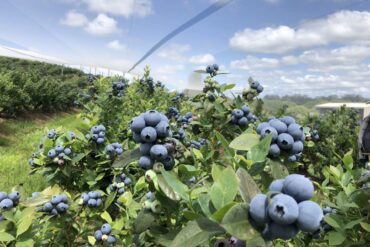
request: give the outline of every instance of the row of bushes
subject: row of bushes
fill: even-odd
[[[46,112],[65,110],[72,107],[80,89],[85,87],[87,83],[87,76],[81,71],[61,66],[17,59],[0,57],[0,115],[3,117],[13,117],[24,111],[33,111],[38,110]]]

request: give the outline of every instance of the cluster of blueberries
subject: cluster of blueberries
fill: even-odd
[[[311,131],[311,139],[314,141],[318,141],[320,138],[318,130],[315,129]]]
[[[244,240],[237,239],[237,238],[233,236],[229,239],[222,239],[218,240],[214,243],[214,247],[227,247],[225,246],[232,247],[246,247],[246,241]]]
[[[116,238],[112,235],[111,234],[112,228],[110,224],[106,223],[102,225],[100,230],[97,230],[94,235],[96,241],[103,241],[109,244],[113,244],[116,242]]]
[[[55,129],[51,129],[47,134],[47,137],[50,139],[52,139],[57,135],[57,131]]]
[[[249,213],[253,224],[256,228],[261,230],[263,238],[270,241],[279,238],[285,240],[287,240],[295,236],[299,230],[309,233],[313,233],[319,230],[324,216],[323,211],[319,205],[309,199],[313,196],[314,190],[313,184],[309,179],[302,175],[296,174],[291,174],[283,179],[279,179],[272,182],[269,187],[269,191],[272,192],[272,198],[270,199],[264,194],[259,194],[254,197],[250,204]]]
[[[124,95],[124,91],[127,86],[128,86],[127,83],[123,82],[112,82],[112,93],[114,96],[121,97]]]
[[[140,80],[140,83],[145,84],[147,85],[151,93],[152,92],[154,91],[154,80],[153,78],[149,76],[148,78],[144,79],[144,78]]]
[[[44,204],[41,208],[38,209],[38,211],[48,213],[52,215],[58,215],[66,213],[69,207],[68,204],[68,199],[67,195],[63,194],[58,194],[53,196],[52,196],[51,200],[50,200]]]
[[[255,90],[258,92],[256,93],[262,93],[264,89],[264,88],[258,81],[254,81],[250,83],[250,87]]]
[[[258,118],[251,112],[249,107],[246,105],[245,105],[240,108],[242,109],[235,109],[232,111],[231,122],[233,124],[237,125],[241,127],[244,127],[248,125],[248,123],[254,122],[258,120]]]
[[[150,192],[147,192],[145,200],[143,204],[144,209],[149,210],[150,210],[154,213],[160,213],[161,209],[161,205],[159,201],[155,200],[155,194],[153,192],[149,191]]]
[[[82,193],[81,197],[82,203],[83,205],[87,205],[89,207],[99,207],[102,203],[101,193],[98,191],[91,191],[87,193]]]
[[[207,144],[207,141],[204,139],[202,138],[197,141],[195,140],[191,140],[190,143],[190,147],[192,148],[199,149],[203,146]]]
[[[155,110],[150,110],[132,119],[130,127],[133,133],[133,138],[136,142],[141,143],[140,150],[141,156],[139,160],[139,166],[146,170],[151,169],[156,161],[161,162],[164,166],[166,170],[171,170],[175,163],[170,151],[165,144],[161,144],[159,141],[171,135],[171,132],[168,118],[162,113],[160,113]]]
[[[118,143],[111,143],[113,144],[108,144],[106,148],[106,152],[110,157],[114,157],[116,155],[121,155],[123,152],[122,144]]]
[[[85,137],[86,139],[90,140],[90,139],[98,144],[100,144],[104,143],[105,139],[105,135],[106,129],[103,125],[95,125],[97,126],[93,126],[90,130],[90,134],[86,134]]]
[[[124,193],[125,191],[125,186],[128,186],[132,184],[132,181],[130,177],[128,177],[125,173],[121,173],[123,174],[120,174],[115,177],[115,181],[109,186],[110,191],[113,191],[117,189],[117,193],[120,195]]]
[[[48,157],[52,159],[56,157],[60,158],[58,159],[62,159],[66,156],[67,156],[71,155],[72,151],[71,149],[67,147],[63,147],[62,145],[59,145],[54,148],[49,150],[48,153]]]
[[[283,150],[288,154],[288,162],[296,162],[301,158],[305,140],[305,135],[303,129],[300,125],[295,122],[295,119],[289,116],[286,116],[279,119],[274,118],[270,118],[269,122],[263,122],[258,125],[257,129],[257,133],[263,138],[270,134],[272,135],[272,140],[271,145],[269,151],[269,156],[273,158],[279,157]]]
[[[181,141],[183,141],[185,139],[186,135],[185,129],[182,127],[180,127],[177,131],[173,133],[173,137]]]
[[[177,95],[170,100],[175,103],[179,101],[183,96],[184,98],[184,93],[177,93]]]
[[[11,209],[16,206],[19,202],[20,197],[20,193],[15,191],[8,194],[5,192],[0,192],[0,210],[2,210],[6,211]],[[2,217],[0,213],[0,222]]]
[[[214,76],[216,75],[218,70],[219,70],[219,66],[216,64],[212,64],[214,65],[208,65],[206,68],[206,73],[211,74],[209,75]]]
[[[179,116],[177,119],[177,120],[180,124],[182,126],[189,124],[193,119],[193,115],[192,112],[188,112],[183,116]]]

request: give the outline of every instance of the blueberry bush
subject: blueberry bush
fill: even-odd
[[[318,126],[305,122],[300,123],[291,116],[265,118],[262,113],[262,101],[258,95],[264,91],[261,83],[249,78],[247,86],[241,95],[230,97],[227,91],[233,88],[234,84],[221,84],[217,81],[218,65],[211,65],[206,68],[207,75],[202,92],[191,98],[181,93],[170,92],[151,77],[149,68],[145,69],[143,76],[130,83],[123,78],[96,78],[80,94],[78,102],[82,109],[80,116],[84,122],[77,129],[69,130],[62,127],[47,131],[41,141],[38,149],[30,157],[31,174],[43,174],[49,186],[42,191],[27,195],[22,192],[22,185],[9,192],[0,192],[0,243],[6,246],[173,246],[179,247],[208,246],[365,246],[370,240],[369,204],[370,196],[369,182],[370,172],[356,162],[348,149],[326,165],[324,160],[314,160],[307,162],[310,156],[305,154],[313,144],[327,143],[326,135]],[[314,166],[314,175],[306,170],[308,164]]]

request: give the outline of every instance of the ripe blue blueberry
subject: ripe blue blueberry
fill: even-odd
[[[214,73],[215,70],[214,69],[213,65],[208,65],[206,68],[206,72],[210,74]]]
[[[56,208],[54,208],[51,210],[51,214],[54,215],[58,215],[59,214]]]
[[[241,126],[243,126],[243,127],[248,125],[248,119],[245,117],[243,117],[238,120],[238,124]]]
[[[168,152],[165,146],[160,144],[156,144],[155,146],[154,144],[150,150],[150,154],[153,159],[158,160],[163,160],[168,157]]]
[[[238,109],[234,109],[232,112],[232,116],[233,115],[237,118],[239,119],[240,118],[244,116],[244,112],[242,110]]]
[[[57,153],[60,153],[64,151],[64,147],[60,145],[58,145],[55,149]]]
[[[261,137],[264,138],[268,135],[271,134],[272,134],[272,142],[274,142],[278,137],[278,133],[275,128],[274,128],[270,126],[268,127],[267,127],[263,129],[262,129],[261,133]]]
[[[12,200],[7,198],[5,199],[3,199],[0,203],[0,209],[7,210],[11,209],[12,208],[14,204]]]
[[[276,179],[278,180],[274,180],[270,185],[268,190],[270,191],[279,192],[283,192],[284,179]]]
[[[304,148],[304,144],[300,141],[295,141],[292,146],[291,153],[293,154],[297,154],[302,152]]]
[[[170,156],[167,157],[167,158],[162,161],[162,162],[164,166],[165,170],[170,171],[168,170],[172,170],[175,164],[175,160]]]
[[[102,238],[103,234],[101,230],[97,230],[94,235],[95,239],[99,241],[103,239]]]
[[[114,244],[116,242],[116,238],[113,236],[108,236],[107,241],[108,244]]]
[[[7,198],[8,196],[6,192],[0,192],[0,201],[2,201],[2,200]]]
[[[298,160],[296,155],[290,155],[288,158],[288,162],[296,162]]]
[[[51,198],[50,202],[55,205],[60,203],[62,201],[62,197],[59,195],[55,195]]]
[[[64,153],[59,153],[58,156],[59,159],[63,159],[65,155]]]
[[[52,149],[48,151],[48,156],[49,158],[53,158],[56,157],[57,154],[55,150],[53,149]]]
[[[48,202],[44,204],[43,207],[43,211],[47,212],[51,212],[52,208],[53,210],[53,205],[49,202]]]
[[[96,207],[98,207],[102,204],[102,200],[99,198],[97,199],[96,200]]]
[[[144,114],[144,119],[147,126],[151,126],[153,127],[157,125],[161,120],[161,115],[155,110],[150,110],[145,113]]]
[[[99,138],[95,141],[99,144],[105,143],[104,142],[104,138]]]
[[[294,139],[295,140],[300,140],[302,137],[303,129],[299,124],[293,123],[291,124],[290,124],[288,128],[288,132]]]
[[[106,129],[103,125],[99,125],[97,126],[98,128],[98,132],[105,132],[106,130]]]
[[[98,135],[99,134],[93,134],[92,137],[93,140],[97,140],[99,138]]]
[[[150,155],[150,149],[152,148],[153,144],[149,143],[144,143],[140,145],[140,151],[141,155]]]
[[[261,85],[258,85],[256,89],[257,91],[257,93],[262,93],[264,89],[265,88]]]
[[[260,84],[258,81],[253,81],[250,85],[251,88],[253,89],[257,89]]]
[[[114,154],[115,150],[115,147],[113,145],[109,144],[108,146],[107,144],[106,151],[108,154]]]
[[[60,203],[56,206],[56,208],[59,213],[63,213],[67,211],[68,207],[68,205],[62,202]]]
[[[56,131],[53,129],[51,130],[47,133],[47,137],[50,139],[51,139],[56,135]]]
[[[265,122],[263,122],[258,125],[256,130],[258,134],[261,134],[261,131],[265,128],[270,126],[269,123]]]
[[[285,133],[281,133],[283,134],[279,134],[277,139],[277,143],[281,149],[286,150],[287,150],[291,149],[292,145],[293,145],[294,141],[293,137],[289,134]]]
[[[297,220],[299,211],[297,203],[294,199],[294,198],[288,195],[284,194],[278,194],[273,197],[271,202],[268,206],[268,213],[270,218],[275,222],[282,225],[288,225],[293,223]],[[284,189],[285,191],[285,186]]]
[[[154,142],[157,138],[157,134],[156,130],[152,127],[146,127],[142,130],[141,135],[141,139],[145,142],[150,143]]]
[[[295,119],[293,117],[289,116],[285,116],[279,119],[286,124],[288,126],[291,124],[295,123]]]
[[[124,179],[124,184],[127,185],[131,185],[132,181],[131,178],[127,177]]]
[[[13,201],[18,201],[20,198],[20,193],[18,192],[11,192],[10,194],[9,192],[8,198],[12,200]]]
[[[135,117],[132,119],[130,127],[133,132],[137,133],[141,133],[142,129],[144,129],[146,127],[145,120],[143,116],[137,116],[139,117]]]
[[[106,223],[104,224],[103,224],[101,228],[101,232],[104,234],[110,234],[112,228],[111,228],[110,224]]]
[[[261,226],[265,224],[269,221],[269,216],[268,216],[266,208],[267,208],[267,196],[263,194],[257,194],[251,201],[250,205],[249,210],[250,215],[257,225]]]
[[[270,126],[276,129],[278,133],[279,134],[283,133],[287,131],[287,125],[283,122],[277,119],[275,119],[269,122]]]
[[[243,111],[244,115],[248,115],[250,113],[250,109],[249,106],[245,105],[243,106],[242,106],[241,110]]]
[[[118,190],[118,194],[122,194],[126,191],[125,190],[123,187]]]
[[[96,199],[91,199],[93,198],[89,199],[87,204],[89,205],[87,206],[94,207],[95,207],[97,203]]]
[[[88,192],[89,199],[90,198],[95,199],[99,198],[99,193],[95,191],[92,191]]]
[[[320,229],[321,222],[324,216],[321,207],[316,203],[312,201],[303,201],[298,204],[299,210],[299,215],[297,221],[297,225],[299,229],[305,232],[310,232],[312,233]]]
[[[123,153],[123,149],[122,148],[119,148],[115,149],[115,150],[117,154],[117,155],[121,155]]]
[[[70,148],[65,148],[64,151],[65,156],[66,155],[70,155],[72,151],[71,150]]]
[[[146,197],[148,201],[149,200],[153,201],[155,197],[154,193],[150,191],[146,193]]]
[[[219,70],[219,65],[218,64],[214,64],[212,65],[214,70],[217,71]]]
[[[139,160],[139,165],[142,169],[147,170],[151,169],[153,167],[154,161],[148,156],[141,156]]]
[[[284,193],[291,196],[298,202],[309,200],[313,195],[314,191],[314,187],[311,181],[307,178],[302,175],[296,174],[291,174],[286,177],[284,181]]]
[[[271,157],[275,157],[275,158],[279,156],[280,154],[280,149],[278,145],[276,144],[272,144],[269,149],[269,154]]]
[[[87,193],[82,193],[81,195],[81,199],[82,199],[84,204],[86,204],[90,198],[89,197]]]
[[[144,142],[143,141],[140,134],[139,134],[135,132],[133,134],[133,140],[138,143]]]
[[[265,240],[270,241],[277,239],[279,239],[288,240],[292,238],[298,233],[298,229],[296,225],[294,224],[286,225],[282,225],[278,224],[275,222],[270,222],[262,232],[262,236]]]
[[[170,126],[169,126],[168,122],[164,121],[160,121],[156,126],[155,129],[157,133],[158,137],[168,137],[169,135],[170,130]]]
[[[99,131],[98,137],[104,138],[105,136],[105,132],[101,131],[100,133]]]

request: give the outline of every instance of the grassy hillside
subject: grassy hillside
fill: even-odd
[[[77,117],[77,113],[62,113],[58,114],[33,114],[29,116],[20,118],[16,120],[8,120],[0,119],[0,191],[8,191],[14,186],[21,184],[23,184],[24,190],[28,193],[40,190],[46,186],[41,175],[33,175],[31,178],[28,174],[30,170],[27,162],[32,152],[36,150],[36,146],[39,142],[41,138],[45,133],[45,128],[55,128],[59,126],[64,126],[65,128],[72,129],[79,125],[80,121]]]

